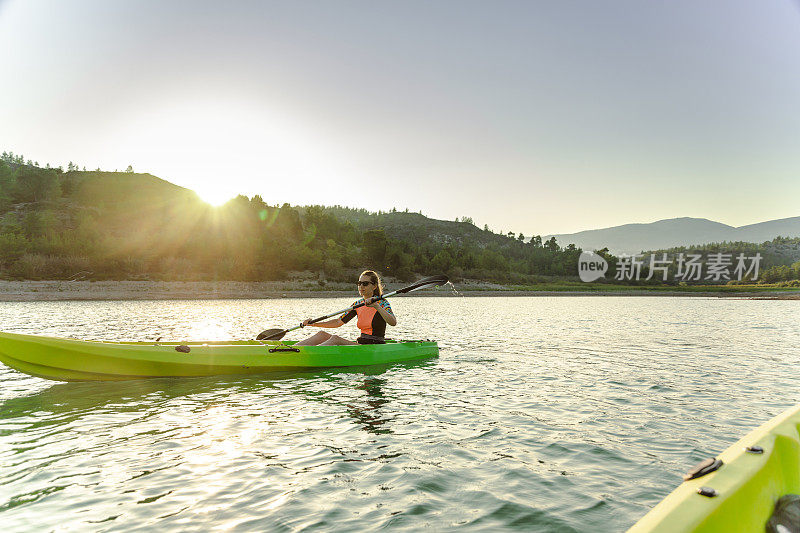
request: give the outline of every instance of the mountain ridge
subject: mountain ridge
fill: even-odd
[[[777,237],[800,237],[800,216],[760,222],[737,227],[704,218],[690,217],[682,217],[663,219],[648,223],[633,223],[566,234],[554,234],[543,237],[545,240],[554,236],[561,246],[571,244],[586,250],[595,250],[607,247],[613,255],[640,253],[644,251],[686,246],[725,242],[743,242],[762,243]]]

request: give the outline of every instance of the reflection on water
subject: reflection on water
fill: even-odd
[[[355,387],[366,392],[366,396],[364,400],[364,405],[360,405],[353,403],[347,405],[347,413],[360,423],[362,428],[366,431],[377,434],[390,433],[392,432],[389,426],[383,427],[390,419],[385,417],[379,408],[390,401],[384,395],[381,388],[387,381],[379,378],[366,378],[361,385]]]
[[[618,531],[626,528],[677,484],[685,468],[720,450],[799,399],[797,389],[800,336],[796,302],[675,298],[573,297],[565,298],[396,298],[392,303],[401,323],[391,331],[399,338],[437,338],[442,348],[440,359],[403,364],[271,375],[56,384],[0,367],[0,520],[18,530],[232,529],[237,530],[452,530]],[[320,315],[351,303],[346,299],[188,302],[73,302],[0,304],[0,322],[7,331],[112,340],[249,338],[265,328],[292,326],[299,317]]]

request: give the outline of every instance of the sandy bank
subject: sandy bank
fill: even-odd
[[[151,281],[75,281],[0,281],[0,301],[125,300],[239,299],[333,297],[351,297],[356,291],[346,283],[331,283],[321,286],[314,282],[285,281],[275,282],[226,282],[171,281],[167,282]],[[633,289],[610,292],[602,291],[528,291],[502,290],[496,285],[483,288],[471,287],[461,292],[464,297],[487,296],[696,296],[729,297],[756,299],[785,299],[800,300],[800,291],[785,292],[773,291],[760,293],[744,292],[726,293],[708,292],[651,291]],[[441,288],[417,293],[410,296],[455,296],[450,289]],[[400,287],[390,284],[388,290]]]

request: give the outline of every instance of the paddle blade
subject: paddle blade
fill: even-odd
[[[443,285],[449,282],[448,276],[438,275],[424,278],[407,287],[401,289],[395,292],[401,294],[426,288],[430,288]]]
[[[256,338],[256,340],[279,340],[285,336],[286,330],[278,329],[269,329],[261,332]]]

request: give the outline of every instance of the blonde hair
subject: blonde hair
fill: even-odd
[[[371,270],[365,270],[360,274],[359,278],[362,276],[368,276],[371,282],[376,285],[376,293],[374,296],[383,296],[384,287],[382,282],[379,276],[375,271]]]

